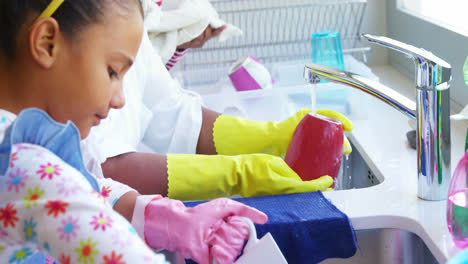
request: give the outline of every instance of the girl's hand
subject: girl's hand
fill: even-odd
[[[149,246],[155,249],[164,249],[177,252],[185,258],[190,258],[200,264],[210,264],[214,258],[219,264],[231,264],[240,253],[245,241],[249,235],[249,227],[240,217],[250,218],[254,223],[264,224],[267,220],[267,216],[262,212],[238,202],[225,198],[216,199],[188,209],[181,201],[155,196],[145,207],[144,237]]]

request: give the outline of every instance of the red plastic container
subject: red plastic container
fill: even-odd
[[[305,181],[315,179],[325,175],[331,176],[335,181],[339,171],[343,154],[343,149],[344,137],[342,125],[340,121],[316,114],[308,113],[301,121],[296,128],[292,137],[285,159],[286,163]]]

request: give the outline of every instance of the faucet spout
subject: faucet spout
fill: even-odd
[[[404,53],[413,58],[416,66],[415,82],[416,90],[416,102],[409,99],[386,86],[353,73],[317,64],[306,64],[304,72],[305,79],[311,83],[318,83],[322,79],[356,88],[377,98],[393,107],[410,118],[416,119],[417,127],[416,131],[417,139],[417,157],[418,197],[425,200],[442,200],[447,198],[449,184],[451,176],[450,163],[450,107],[449,90],[451,78],[451,65],[427,51],[384,37],[380,37],[364,34],[363,37],[370,41]]]
[[[416,103],[413,101],[402,95],[390,88],[380,83],[350,72],[317,64],[306,64],[304,71],[304,78],[310,83],[318,83],[323,79],[332,82],[339,83],[358,89],[379,99],[393,107],[410,118],[416,119]]]

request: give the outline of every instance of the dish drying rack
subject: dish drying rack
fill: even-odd
[[[174,71],[182,71],[178,78],[187,87],[192,86],[212,84],[225,77],[233,63],[246,54],[251,54],[260,60],[270,71],[274,63],[289,61],[302,61],[307,64],[311,59],[311,39],[314,32],[326,30],[334,30],[340,32],[343,54],[350,54],[367,64],[367,54],[371,47],[363,47],[360,41],[360,31],[366,7],[367,0],[211,0],[211,2],[223,20],[238,27],[243,31],[243,36],[232,38],[224,42],[219,42],[215,39],[210,41],[201,49],[194,49],[187,53]]]

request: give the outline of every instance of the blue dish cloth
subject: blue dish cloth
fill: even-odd
[[[355,232],[347,216],[339,210],[320,192],[245,198],[239,198],[235,200],[255,208],[267,214],[269,218],[267,223],[263,225],[256,225],[257,234],[258,238],[263,237],[266,233],[270,232],[278,245],[289,264],[316,263],[328,258],[347,258],[353,256],[357,251]],[[193,207],[204,202],[185,202],[186,207]],[[193,263],[188,260],[187,263]]]

